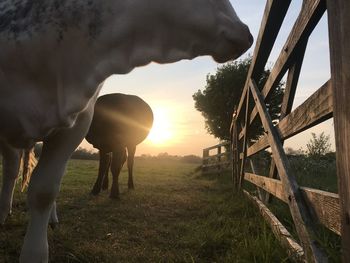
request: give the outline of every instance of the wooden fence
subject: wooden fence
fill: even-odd
[[[300,242],[300,246],[277,220],[264,204],[269,202],[268,196],[256,197],[244,190],[247,195],[256,202],[265,218],[271,222],[274,231],[283,244],[289,247],[291,252],[298,258],[311,262],[327,262],[327,256],[317,242],[314,222],[319,222],[342,238],[342,262],[350,262],[350,105],[347,101],[350,97],[350,15],[350,0],[304,0],[299,14],[287,40],[280,53],[262,90],[256,87],[262,73],[290,4],[291,0],[268,0],[265,9],[251,65],[239,105],[234,114],[231,126],[233,161],[233,173],[235,186],[240,189],[244,180],[248,181],[263,190],[288,204]],[[300,187],[296,181],[283,148],[283,141],[332,117],[334,117],[339,195],[315,189]],[[307,43],[310,35],[326,10],[328,17],[329,41],[330,46],[331,78],[302,104],[292,111],[292,107]],[[280,120],[277,125],[273,124],[265,101],[281,80],[286,73],[287,75],[284,98],[282,103]],[[258,175],[254,172],[248,173],[245,168],[247,160],[270,146],[272,154],[269,176]],[[265,134],[254,142],[249,138],[249,127],[255,121],[261,121]]]
[[[231,168],[231,153],[229,149],[230,149],[230,142],[226,142],[207,148],[203,149],[203,155],[202,172],[205,173],[216,173],[219,175],[224,171]],[[215,154],[211,154],[212,151],[216,151]]]

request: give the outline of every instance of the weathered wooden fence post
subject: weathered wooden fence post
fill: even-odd
[[[232,156],[231,154],[232,170],[232,181],[234,189],[235,190],[239,189],[238,188],[238,182],[239,170],[238,165],[239,159],[238,140],[237,118],[237,114],[236,109],[233,114],[231,126],[231,148]]]
[[[219,145],[221,146],[218,146],[217,150],[217,154],[218,170],[218,176],[222,175],[221,174],[222,169],[221,164],[221,158],[222,160],[221,156],[221,152],[222,154],[221,147],[223,146]]]
[[[342,256],[343,262],[350,262],[350,165],[350,106],[349,102],[350,96],[350,8],[350,0],[327,0],[329,28],[330,57],[331,63],[331,82],[333,93],[333,102],[334,112],[333,110],[336,144],[337,172],[338,178],[339,192],[341,211],[341,225],[342,247]]]
[[[209,150],[207,149],[203,149],[203,153],[202,166],[202,172],[204,172],[209,168],[205,167],[208,165]]]

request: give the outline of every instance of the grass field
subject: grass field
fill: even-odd
[[[120,177],[121,187],[121,197],[119,201],[109,199],[106,191],[97,197],[90,196],[89,192],[96,177],[98,165],[97,161],[73,160],[69,163],[58,200],[58,209],[60,225],[54,230],[49,229],[50,262],[196,262],[289,262],[287,256],[250,202],[241,195],[232,195],[230,180],[204,177],[194,172],[196,165],[175,161],[163,161],[147,159],[137,159],[135,163],[135,191],[127,191],[127,173],[124,168]],[[0,262],[17,262],[28,218],[26,213],[25,194],[16,191],[13,214],[0,230]]]

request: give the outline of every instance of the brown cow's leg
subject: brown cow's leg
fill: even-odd
[[[124,148],[114,151],[113,152],[112,157],[111,170],[113,178],[111,190],[110,194],[110,198],[119,199],[119,185],[118,180],[120,172],[124,163],[126,159],[126,149]]]
[[[133,176],[133,170],[134,158],[136,150],[136,145],[132,145],[127,147],[128,151],[128,158],[127,162],[128,168],[128,189],[134,189]]]
[[[110,153],[106,155],[108,155],[108,162],[106,166],[105,172],[102,185],[102,190],[108,190],[109,180],[109,171],[111,163],[111,155]]]
[[[98,176],[95,183],[93,188],[91,192],[91,194],[96,195],[100,193],[104,175],[106,174],[106,169],[108,169],[108,165],[110,157],[109,154],[104,152],[100,151],[100,158],[99,167]]]

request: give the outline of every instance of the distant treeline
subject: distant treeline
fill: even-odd
[[[139,159],[143,159],[164,160],[171,160],[184,162],[191,163],[200,163],[202,162],[202,158],[198,156],[194,155],[184,155],[186,156],[170,155],[165,152],[166,153],[161,153],[155,156],[153,156],[149,154],[142,154],[141,156],[137,156],[134,158]],[[84,148],[79,147],[72,155],[71,157],[72,159],[91,160],[99,160],[99,153],[97,152],[90,151]],[[39,157],[41,153],[42,149],[42,143],[37,143],[34,150],[36,156]]]

